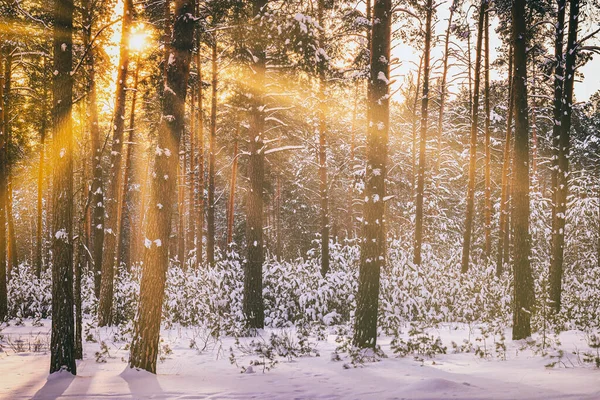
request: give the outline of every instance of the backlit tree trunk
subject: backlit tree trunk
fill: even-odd
[[[208,183],[208,197],[207,201],[208,205],[207,220],[207,261],[210,266],[213,266],[215,261],[215,195],[215,173],[216,131],[218,76],[217,62],[218,52],[216,33],[213,33],[211,48],[212,81],[211,104],[210,126],[209,147],[209,160]]]
[[[139,306],[135,322],[129,362],[130,367],[143,369],[155,374],[159,346],[159,336],[166,275],[169,263],[169,240],[172,226],[173,197],[176,192],[178,159],[180,138],[184,128],[185,108],[185,100],[193,47],[195,19],[193,3],[189,0],[176,0],[172,39],[169,49],[170,53],[166,73],[166,88],[162,105],[162,116],[158,133],[158,140],[151,189],[145,242],[144,259],[140,288],[140,297]]]
[[[0,320],[4,320],[7,315],[7,292],[6,269],[6,253],[7,247],[6,224],[6,197],[2,194],[6,192],[7,184],[7,156],[6,152],[7,148],[6,134],[4,131],[4,124],[1,123],[4,119],[4,106],[2,100],[4,96],[4,82],[0,82],[0,175]],[[3,54],[0,50],[0,79],[4,80],[4,70]]]
[[[228,246],[232,243],[233,239],[233,234],[234,222],[236,181],[237,176],[238,162],[238,135],[236,132],[236,136],[234,139],[234,151],[230,184],[230,190],[228,203],[227,224],[227,244]]]
[[[252,73],[254,93],[251,100],[249,121],[250,125],[248,130],[249,150],[248,170],[249,186],[246,203],[246,226],[247,254],[244,275],[244,285],[243,308],[247,328],[254,329],[262,329],[264,325],[264,305],[262,293],[262,271],[264,259],[263,239],[264,177],[264,156],[263,147],[265,118],[264,111],[264,97],[262,92],[265,83],[266,53],[261,25],[265,23],[262,19],[263,12],[268,0],[252,0],[252,14],[257,25],[254,30],[258,36],[254,38],[252,51],[253,57]]]
[[[72,94],[73,90],[72,61],[73,1],[69,0],[56,0],[54,4],[54,23],[53,52],[54,56],[53,109],[54,117],[52,154],[53,172],[52,255],[52,320],[50,354],[50,373],[63,370],[76,374],[74,339],[73,274],[73,145],[72,118]]]
[[[125,120],[126,86],[129,63],[129,35],[131,26],[133,7],[133,0],[124,0],[122,23],[122,32],[120,46],[120,52],[117,76],[115,101],[114,122],[112,140],[110,174],[111,178],[108,185],[108,195],[105,200],[107,215],[105,222],[105,228],[103,257],[101,273],[101,289],[98,310],[98,323],[100,327],[112,324],[112,312],[114,285],[114,276],[118,251],[119,208],[119,195],[122,184],[122,160],[123,138]]]
[[[488,4],[487,0],[482,0],[479,11],[478,26],[478,32],[476,48],[475,73],[473,88],[473,98],[471,114],[470,156],[469,161],[469,167],[466,214],[463,242],[461,269],[461,273],[466,273],[469,268],[471,239],[472,237],[472,227],[474,215],[474,207],[476,168],[477,139],[478,131],[478,117],[480,90],[481,58],[483,37],[484,17],[487,11]]]
[[[416,210],[415,226],[414,255],[413,261],[415,265],[421,265],[421,251],[423,234],[424,214],[423,207],[425,178],[426,150],[428,122],[429,88],[430,62],[430,53],[432,33],[432,22],[433,4],[432,0],[427,0],[426,11],[425,36],[425,45],[423,57],[423,82],[421,106],[421,117],[420,136],[419,157],[417,175]]]
[[[534,291],[533,280],[529,258],[531,250],[529,227],[530,204],[529,187],[529,134],[527,92],[527,61],[526,54],[527,48],[527,25],[525,19],[525,0],[514,0],[512,10],[512,37],[514,52],[514,73],[513,80],[515,123],[514,188],[513,192],[514,204],[513,218],[514,234],[514,264],[513,268],[514,282],[513,340],[525,339],[531,335],[530,321],[534,303]]]
[[[507,113],[507,119],[504,151],[501,181],[501,195],[500,204],[499,229],[496,271],[496,275],[500,276],[503,270],[504,264],[509,261],[507,256],[508,238],[509,190],[510,186],[509,181],[509,174],[511,159],[512,126],[513,120],[514,100],[513,79],[513,52],[512,45],[509,54],[508,81],[509,91]]]
[[[554,206],[552,230],[552,249],[549,281],[550,285],[550,299],[556,312],[560,311],[561,301],[565,236],[565,223],[567,208],[569,164],[571,117],[572,113],[574,81],[575,76],[577,49],[577,35],[579,15],[579,0],[571,0],[569,14],[569,28],[565,61],[565,69],[563,73],[563,79],[564,84],[561,104],[559,137],[554,139],[557,148],[556,152],[557,156],[556,186],[554,188]]]
[[[491,216],[492,212],[491,189],[491,162],[490,119],[491,114],[490,91],[490,62],[489,23],[489,9],[486,9],[484,24],[485,36],[485,48],[484,85],[485,111],[485,174],[484,178],[485,190],[484,200],[485,238],[485,255],[489,258],[491,251]]]
[[[380,280],[380,270],[385,264],[385,256],[386,242],[384,224],[384,206],[389,120],[389,68],[392,14],[391,0],[375,0],[373,12],[372,41],[371,49],[370,90],[371,99],[368,105],[370,118],[367,133],[367,158],[365,188],[365,198],[363,222],[363,239],[361,245],[361,251],[356,316],[353,341],[357,347],[376,347],[378,303]]]
[[[133,262],[132,256],[135,252],[137,245],[135,238],[138,224],[136,223],[139,213],[137,210],[138,202],[138,190],[134,185],[136,178],[136,168],[135,161],[137,157],[136,152],[136,148],[140,145],[136,142],[135,125],[135,117],[138,93],[138,88],[140,67],[140,57],[138,53],[136,60],[136,68],[134,74],[134,84],[132,90],[132,94],[131,107],[129,121],[127,146],[123,179],[122,194],[119,206],[121,210],[118,245],[119,252],[117,265],[123,262],[129,270]]]
[[[96,298],[100,299],[101,271],[103,255],[104,229],[104,205],[103,182],[102,151],[103,145],[101,141],[98,122],[98,114],[96,78],[95,52],[93,46],[88,53],[86,60],[87,78],[87,102],[86,106],[87,118],[86,123],[90,132],[92,151],[92,175],[91,194],[92,232],[91,236],[94,277],[94,290]],[[94,9],[95,2],[90,0],[82,0],[83,38],[85,47],[89,46],[92,39],[92,33]]]
[[[327,146],[326,103],[327,99],[325,93],[327,84],[326,79],[327,59],[324,55],[318,54],[317,66],[318,70],[318,102],[319,100],[318,113],[319,149],[319,178],[321,237],[321,273],[324,278],[329,270],[329,222],[327,168]],[[318,0],[318,21],[320,28],[324,27],[323,13],[325,5],[323,0]],[[320,30],[319,37],[320,47],[324,48],[324,33]]]
[[[445,104],[447,92],[447,79],[449,55],[449,48],[450,38],[454,13],[456,9],[456,2],[454,2],[450,8],[450,14],[448,20],[448,25],[446,30],[445,39],[443,61],[443,68],[442,77],[440,85],[440,102],[437,125],[437,136],[438,142],[436,171],[439,171],[441,165],[443,145],[443,119],[445,108]]]

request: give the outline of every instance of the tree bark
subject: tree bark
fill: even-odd
[[[477,142],[478,130],[478,115],[480,91],[481,60],[484,19],[488,5],[488,0],[482,0],[479,12],[478,25],[478,32],[476,48],[475,73],[473,88],[473,98],[471,116],[470,154],[469,169],[469,174],[467,196],[467,203],[465,225],[465,229],[463,239],[463,243],[461,267],[461,272],[465,273],[469,270],[470,253],[470,249],[472,234],[472,227],[474,215],[474,201],[475,191]]]
[[[166,277],[169,261],[169,238],[172,226],[173,195],[176,191],[177,179],[177,171],[180,137],[184,129],[185,101],[194,36],[194,28],[196,21],[193,3],[189,0],[176,0],[174,23],[166,74],[166,85],[162,107],[162,117],[159,129],[153,177],[151,188],[150,203],[146,233],[144,256],[140,288],[140,301],[135,323],[129,363],[130,367],[142,369],[155,374],[159,346],[159,335]]]
[[[12,167],[9,162],[7,165],[7,182],[6,191],[2,194],[6,196],[6,209],[8,248],[7,256],[8,262],[6,273],[7,281],[10,281],[12,270],[17,267],[18,263],[15,228],[14,224],[13,211],[12,169]],[[3,116],[4,132],[6,136],[7,149],[6,154],[7,158],[10,158],[9,149],[11,141],[10,111],[12,92],[12,62],[14,47],[8,47],[6,51],[4,75],[4,111]]]
[[[52,269],[52,316],[50,373],[64,370],[76,375],[74,335],[73,281],[73,155],[72,108],[73,77],[71,74],[72,62],[73,1],[69,0],[56,0],[54,4],[54,25],[53,48],[54,60],[53,105],[54,116],[53,133],[53,195],[52,252],[53,256]]]
[[[328,59],[319,53],[317,62],[318,76],[318,102],[319,100],[318,113],[319,149],[319,180],[321,232],[321,274],[324,278],[329,270],[329,220],[328,197],[327,166],[327,147],[326,102],[327,100],[325,92],[327,83],[326,78],[326,71],[328,67]],[[318,0],[318,22],[320,27],[324,28],[323,12],[324,14],[324,0]],[[320,48],[324,48],[325,44],[324,34],[322,30],[319,33]]]
[[[204,131],[203,106],[202,69],[200,55],[201,48],[200,41],[200,32],[196,34],[197,44],[197,50],[195,60],[198,72],[198,102],[197,135],[198,158],[196,162],[197,168],[197,199],[195,215],[195,221],[197,234],[196,245],[196,265],[203,265],[204,216]]]
[[[40,123],[40,143],[39,160],[37,186],[37,203],[36,226],[35,266],[36,277],[40,279],[43,268],[43,202],[44,180],[44,175],[46,167],[45,152],[47,128],[47,104],[48,98],[46,86],[44,84],[42,103],[42,117]]]
[[[264,145],[264,99],[262,91],[265,83],[266,57],[266,52],[263,35],[262,20],[264,9],[267,4],[267,0],[252,0],[252,14],[259,25],[257,30],[259,36],[254,38],[253,55],[253,63],[252,67],[254,80],[252,87],[256,88],[251,99],[250,112],[250,126],[248,130],[249,147],[248,176],[250,184],[247,200],[246,223],[247,254],[245,266],[243,308],[247,329],[262,329],[264,325],[264,306],[262,292],[262,271],[264,259],[263,241],[264,175],[264,154],[262,150]]]
[[[391,0],[375,0],[373,12],[370,81],[371,100],[368,105],[371,119],[368,124],[367,137],[367,156],[363,226],[364,235],[361,246],[361,250],[356,318],[353,341],[356,346],[363,348],[376,346],[378,305],[380,281],[380,270],[385,264],[385,255],[386,243],[384,223],[384,205],[389,123],[389,68],[392,15]]]
[[[87,119],[86,123],[90,132],[92,151],[92,177],[91,193],[92,233],[91,237],[92,247],[94,279],[94,291],[96,298],[100,299],[101,277],[101,272],[103,253],[104,231],[104,205],[103,182],[102,151],[102,144],[99,129],[96,81],[95,52],[93,46],[88,53],[86,60],[86,66],[88,78],[87,83],[87,97],[86,101]],[[92,34],[94,7],[95,2],[90,0],[82,0],[83,42],[86,48],[90,45]]]
[[[443,119],[445,108],[445,104],[447,92],[447,79],[449,55],[449,48],[450,38],[454,13],[457,6],[455,2],[451,5],[445,39],[443,61],[443,66],[442,79],[440,85],[440,103],[438,117],[437,129],[438,147],[437,152],[438,156],[437,159],[436,172],[440,170],[441,165],[443,145]]]
[[[514,264],[513,268],[514,280],[513,340],[525,339],[531,335],[530,321],[534,303],[534,290],[532,273],[529,259],[531,250],[529,227],[530,204],[529,187],[529,135],[527,89],[527,60],[526,55],[527,39],[527,25],[525,19],[525,0],[514,0],[512,10],[512,37],[514,52],[514,74],[513,79],[515,122],[514,189],[513,193],[514,203]]]
[[[507,256],[508,240],[508,219],[509,209],[508,205],[509,199],[509,174],[511,159],[511,150],[513,114],[514,106],[513,73],[513,50],[511,45],[509,52],[509,62],[508,81],[509,91],[507,113],[507,118],[504,153],[501,180],[501,193],[499,223],[499,231],[497,255],[496,275],[500,276],[503,271],[504,263],[509,261]]]
[[[6,192],[7,184],[7,145],[6,134],[4,131],[4,124],[0,123],[0,322],[3,321],[7,316],[8,307],[7,300],[6,259],[7,242],[6,229],[6,197],[2,194]],[[4,119],[4,81],[0,85],[0,122]],[[4,80],[4,71],[3,52],[0,50],[0,79]]]
[[[215,191],[215,171],[216,133],[216,129],[218,80],[218,50],[216,33],[213,33],[211,45],[212,86],[211,97],[210,132],[209,141],[209,160],[208,183],[208,197],[207,201],[208,205],[207,216],[207,261],[210,266],[214,266],[215,258]]]
[[[490,256],[491,250],[491,217],[492,211],[491,188],[491,146],[490,119],[491,115],[490,90],[490,62],[489,23],[489,9],[487,9],[485,15],[484,23],[485,37],[485,60],[484,73],[485,123],[485,174],[484,178],[485,190],[485,197],[484,201],[485,205],[485,253],[487,259]]]
[[[425,36],[425,45],[423,57],[423,82],[421,106],[420,147],[419,145],[419,161],[417,175],[416,210],[415,227],[414,253],[413,263],[420,266],[422,257],[421,253],[423,233],[424,216],[423,205],[425,180],[426,152],[428,121],[429,87],[430,63],[430,54],[432,31],[432,22],[433,4],[432,0],[427,0],[426,11]]]
[[[138,53],[136,57],[136,66],[134,74],[134,82],[132,90],[132,94],[125,162],[122,190],[122,194],[119,207],[121,211],[118,243],[119,255],[118,253],[117,265],[123,262],[129,271],[133,262],[132,255],[136,253],[137,243],[135,239],[138,224],[136,222],[138,218],[138,189],[134,187],[136,170],[135,162],[136,158],[136,150],[135,117],[137,101],[140,66],[140,57]]]
[[[560,311],[561,303],[565,233],[565,224],[567,208],[569,163],[571,118],[573,101],[573,91],[576,65],[577,47],[577,35],[579,15],[579,0],[571,0],[569,14],[569,28],[565,61],[565,68],[562,78],[564,84],[561,103],[559,134],[558,138],[554,137],[554,141],[557,146],[556,153],[557,157],[556,186],[554,186],[554,200],[553,204],[555,211],[553,215],[552,246],[551,262],[549,278],[550,288],[550,300],[554,311]]]
[[[110,174],[111,178],[108,187],[108,195],[105,201],[106,205],[107,217],[105,221],[104,250],[101,274],[101,289],[98,310],[98,323],[100,327],[112,324],[112,312],[115,269],[119,267],[116,263],[118,253],[119,217],[120,211],[119,206],[120,202],[119,195],[122,184],[122,160],[123,138],[125,118],[126,92],[125,90],[129,64],[129,50],[128,43],[133,11],[133,0],[125,0],[123,9],[121,42],[116,87],[114,121],[112,141]]]
[[[227,247],[231,244],[233,240],[233,236],[235,204],[236,179],[237,175],[238,163],[238,135],[236,132],[236,136],[234,139],[234,151],[230,184],[230,190],[228,203],[227,224]]]

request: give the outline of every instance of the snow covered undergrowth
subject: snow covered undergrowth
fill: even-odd
[[[566,331],[559,336],[560,344],[553,342],[547,353],[539,351],[540,335],[533,337],[539,345],[501,341],[501,336],[487,335],[479,329],[464,325],[444,324],[436,329],[428,329],[421,334],[441,338],[441,345],[447,348],[447,354],[396,356],[390,345],[392,338],[384,337],[379,340],[384,356],[373,362],[355,358],[356,369],[348,352],[337,350],[343,337],[334,333],[341,327],[326,328],[324,341],[311,336],[309,340],[313,356],[273,356],[274,365],[267,360],[265,371],[260,364],[249,368],[251,362],[265,360],[259,355],[245,352],[252,340],[268,345],[271,334],[292,338],[291,348],[298,345],[296,333],[289,330],[270,329],[261,333],[261,338],[240,338],[238,344],[232,336],[215,340],[199,328],[185,328],[178,325],[161,332],[161,352],[157,376],[127,368],[127,341],[117,340],[123,335],[119,328],[93,329],[84,345],[84,360],[78,363],[78,376],[62,374],[48,378],[50,320],[41,320],[42,326],[35,326],[29,319],[20,326],[3,327],[0,358],[0,399],[96,399],[100,398],[123,399],[157,398],[180,399],[204,398],[217,399],[479,399],[600,399],[600,378],[593,364],[584,361],[585,353],[596,352],[589,348],[590,338],[580,331]],[[400,336],[407,342],[411,341],[408,328],[403,328]],[[562,358],[552,367],[546,366],[556,361],[562,350]],[[231,364],[232,352],[236,362]]]

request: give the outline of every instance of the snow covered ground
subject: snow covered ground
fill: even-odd
[[[243,373],[229,361],[230,347],[235,347],[234,339],[226,338],[219,342],[211,342],[203,352],[189,346],[193,338],[202,348],[198,329],[173,328],[162,332],[163,344],[173,350],[158,366],[158,375],[128,369],[126,362],[127,352],[125,343],[113,343],[107,340],[114,334],[110,329],[100,331],[100,339],[104,339],[109,354],[102,355],[106,362],[97,362],[95,353],[101,350],[100,344],[85,342],[84,347],[84,360],[78,363],[78,374],[75,378],[68,374],[48,377],[49,356],[48,351],[50,321],[43,321],[44,327],[34,327],[27,321],[24,326],[8,326],[1,331],[3,350],[0,354],[0,399],[214,399],[517,399],[600,399],[600,372],[592,364],[581,362],[581,356],[572,352],[588,349],[584,333],[571,331],[562,334],[560,348],[565,351],[564,363],[551,368],[545,367],[551,360],[507,340],[506,361],[497,356],[482,358],[472,353],[446,354],[419,362],[412,357],[396,358],[390,348],[390,340],[383,338],[380,342],[388,358],[356,368],[344,368],[345,362],[333,361],[331,355],[337,346],[334,335],[329,336],[327,341],[316,342],[320,357],[301,357],[290,361],[281,358],[275,368],[264,373],[260,367],[254,367],[254,373]],[[431,331],[435,336],[440,335],[449,352],[453,351],[450,341],[460,342],[469,336],[467,328],[448,327]],[[237,357],[239,366],[250,360],[246,357]]]

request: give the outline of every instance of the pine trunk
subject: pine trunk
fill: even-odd
[[[92,183],[90,193],[91,197],[92,231],[91,235],[94,277],[94,291],[96,298],[100,299],[101,277],[101,271],[103,255],[104,229],[104,205],[103,182],[102,151],[103,145],[101,141],[99,129],[95,64],[95,52],[92,46],[87,55],[86,64],[88,79],[87,83],[88,89],[86,108],[87,112],[87,119],[86,123],[90,132],[92,151]],[[88,48],[92,39],[92,25],[94,10],[94,2],[90,0],[82,0],[82,12],[84,35],[84,46]]]
[[[442,79],[440,85],[440,102],[437,127],[437,134],[438,142],[436,171],[439,171],[441,165],[443,145],[443,119],[445,108],[445,104],[447,92],[447,76],[448,72],[449,50],[450,36],[453,25],[452,25],[454,13],[456,9],[456,2],[454,2],[450,8],[450,14],[448,20],[448,24],[445,36]]]
[[[248,172],[249,186],[247,201],[246,221],[247,254],[245,266],[243,308],[247,329],[262,329],[264,325],[264,313],[262,273],[264,259],[263,240],[264,178],[264,155],[263,148],[265,117],[262,91],[265,83],[266,53],[262,36],[263,13],[268,0],[252,0],[253,9],[252,13],[258,25],[259,37],[255,38],[253,52],[254,57],[252,66],[254,81],[252,87],[256,88],[251,100],[250,119],[250,126],[248,130],[249,148]]]
[[[53,167],[53,194],[52,253],[53,257],[52,268],[52,313],[50,373],[66,370],[74,375],[76,374],[74,331],[73,266],[73,156],[72,107],[73,81],[72,71],[72,59],[73,3],[69,0],[57,0],[54,4],[54,23],[53,52],[54,56],[53,105],[54,118],[52,155]]]
[[[3,321],[7,316],[7,291],[6,268],[7,255],[6,252],[7,248],[6,221],[6,197],[2,194],[6,192],[7,184],[7,170],[8,166],[7,157],[7,146],[6,135],[4,131],[4,124],[0,123],[0,212],[0,321]],[[4,106],[2,100],[4,96],[4,81],[0,85],[0,122],[4,119]],[[4,80],[4,73],[3,52],[0,50],[0,79]]]
[[[513,80],[515,121],[514,188],[513,192],[514,204],[513,224],[514,228],[514,264],[513,268],[514,278],[513,340],[525,339],[531,335],[531,329],[530,322],[534,304],[534,290],[532,273],[529,259],[531,250],[529,227],[530,204],[529,187],[529,136],[527,90],[527,60],[526,56],[527,48],[527,25],[525,19],[525,0],[514,0],[512,10],[512,17],[513,25],[512,38],[514,49],[514,73]]]
[[[101,289],[98,310],[98,326],[112,325],[112,314],[114,283],[114,277],[118,252],[119,220],[120,211],[119,207],[120,201],[119,196],[122,184],[122,156],[125,116],[126,94],[126,85],[129,63],[129,51],[128,42],[132,18],[133,6],[132,0],[124,0],[122,23],[122,33],[120,45],[120,52],[117,76],[115,101],[114,122],[112,140],[110,174],[111,178],[108,185],[108,195],[105,201],[106,205],[107,217],[105,221],[103,259],[101,273]]]
[[[159,347],[159,337],[166,276],[169,263],[169,239],[172,227],[173,195],[176,191],[177,179],[177,171],[180,137],[184,129],[185,101],[194,36],[195,18],[191,18],[194,12],[193,3],[189,0],[176,0],[172,39],[169,49],[170,53],[166,73],[166,87],[162,109],[163,117],[159,126],[158,139],[150,197],[145,243],[144,257],[140,287],[140,302],[135,323],[129,363],[130,367],[143,369],[155,374]]]
[[[326,79],[327,59],[320,55],[317,63],[319,84],[318,85],[318,102],[319,100],[318,115],[319,147],[319,178],[321,233],[321,273],[324,278],[329,270],[329,220],[328,197],[327,166],[327,152],[326,100]],[[324,7],[324,0],[319,0],[318,5],[318,23],[322,29],[324,25],[323,17]],[[323,33],[321,30],[319,40],[321,49],[325,46]]]
[[[413,263],[420,266],[422,257],[421,253],[423,234],[424,215],[423,206],[424,196],[426,157],[427,132],[428,126],[429,86],[430,64],[430,53],[432,34],[432,22],[433,4],[432,0],[427,0],[426,11],[425,40],[425,45],[423,57],[423,82],[421,106],[421,116],[420,137],[419,156],[417,176],[416,208],[415,229],[414,254]]]
[[[554,201],[552,250],[549,282],[550,286],[550,300],[555,311],[560,311],[561,305],[564,249],[565,241],[565,224],[567,208],[569,163],[571,118],[573,101],[573,92],[575,75],[577,51],[577,35],[579,15],[579,0],[570,0],[569,27],[563,80],[564,84],[563,92],[559,134],[557,141],[557,164],[556,185],[554,189]]]
[[[137,241],[135,237],[137,229],[137,222],[138,191],[134,186],[136,170],[135,164],[137,147],[135,129],[135,117],[137,101],[140,64],[139,53],[136,58],[136,68],[134,74],[134,83],[133,87],[128,132],[128,136],[125,161],[122,190],[122,195],[119,207],[121,211],[118,243],[119,252],[117,265],[123,262],[129,271],[133,262],[132,255],[136,253]]]
[[[213,33],[211,52],[212,80],[210,128],[209,147],[209,160],[208,183],[208,194],[207,230],[207,261],[210,266],[214,266],[215,258],[215,192],[215,171],[216,133],[217,99],[218,70],[217,65],[218,51],[216,34]]]
[[[477,139],[478,133],[478,117],[480,90],[481,62],[482,45],[483,39],[484,18],[487,11],[488,4],[487,0],[482,0],[479,12],[478,25],[478,32],[476,48],[475,73],[473,88],[473,97],[471,115],[470,155],[468,180],[467,203],[465,223],[465,229],[463,239],[463,243],[461,267],[461,272],[466,273],[469,268],[471,240],[472,238],[472,227],[474,215],[474,200],[475,194]]]
[[[484,26],[485,34],[485,63],[484,80],[485,116],[485,174],[484,178],[485,190],[485,197],[484,201],[485,205],[484,215],[485,221],[485,252],[486,258],[490,256],[491,252],[491,216],[492,212],[491,189],[491,144],[490,121],[491,113],[490,90],[490,62],[489,23],[489,8],[485,14]]]
[[[370,79],[369,83],[371,96],[368,106],[370,118],[367,133],[367,158],[365,188],[365,198],[363,222],[363,238],[361,248],[356,318],[353,341],[356,346],[363,348],[376,346],[378,305],[380,281],[380,270],[385,264],[386,242],[384,224],[384,205],[389,123],[389,68],[392,13],[391,0],[375,0],[373,14]]]
[[[514,93],[512,81],[513,73],[513,51],[511,46],[509,53],[509,62],[508,81],[509,91],[507,113],[507,118],[504,153],[501,180],[501,195],[500,204],[499,227],[496,273],[497,277],[501,275],[503,271],[505,263],[509,261],[507,256],[508,240],[509,190],[509,174],[511,158],[513,113],[514,107]]]
[[[228,203],[227,224],[227,247],[231,244],[233,240],[234,217],[235,207],[235,201],[236,181],[238,165],[238,136],[237,133],[234,139],[234,151],[230,184],[230,190]]]

